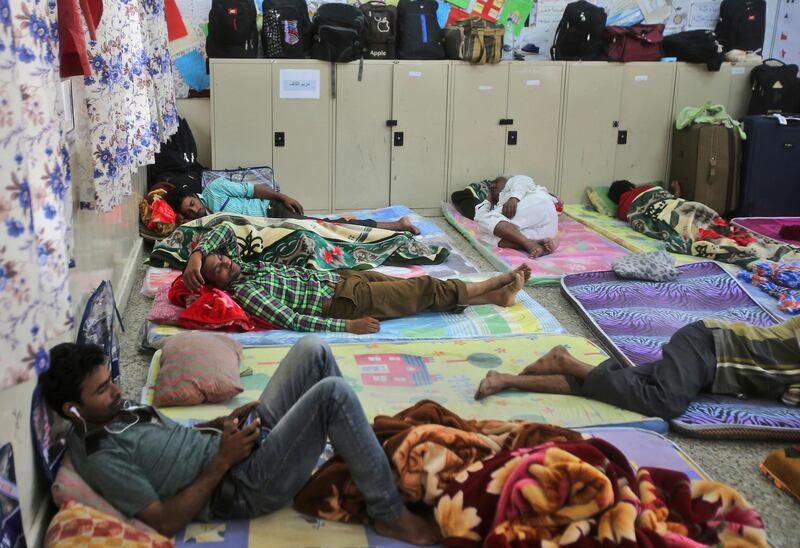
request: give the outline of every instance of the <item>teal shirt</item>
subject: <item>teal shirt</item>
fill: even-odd
[[[211,213],[221,212],[262,217],[266,217],[270,201],[253,197],[255,184],[247,182],[235,182],[222,178],[218,178],[210,183],[199,196]]]
[[[158,413],[158,418],[146,423],[141,421],[126,429],[129,423],[116,421],[107,427],[121,434],[106,433],[98,439],[85,441],[83,436],[73,430],[68,443],[68,453],[77,472],[93,489],[124,515],[132,517],[156,500],[166,501],[173,497],[196,479],[217,453],[220,441],[219,434],[183,426]],[[195,518],[204,520],[209,518],[208,504]]]

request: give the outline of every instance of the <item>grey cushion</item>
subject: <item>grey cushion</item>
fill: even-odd
[[[661,282],[668,281],[677,277],[681,272],[676,268],[674,257],[665,251],[654,251],[656,252],[639,253],[628,255],[617,260],[612,265],[613,270],[619,277]]]

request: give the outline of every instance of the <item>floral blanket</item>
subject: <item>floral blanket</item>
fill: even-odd
[[[449,254],[449,249],[424,243],[413,238],[409,233],[397,232],[375,228],[338,224],[317,220],[272,219],[221,213],[217,213],[180,226],[168,237],[156,243],[148,261],[149,266],[183,269],[191,252],[205,233],[221,223],[230,223],[234,228],[245,259],[262,260],[279,264],[325,270],[352,269],[368,269],[383,265],[403,266],[417,264],[441,264]]]
[[[450,483],[435,507],[435,518],[442,531],[446,546],[529,547],[695,547],[707,545],[767,547],[767,539],[762,520],[738,492],[723,484],[702,480],[690,481],[684,473],[664,469],[642,467],[636,472],[621,452],[603,439],[593,438],[588,440],[547,443],[537,447],[505,451],[471,466],[467,474]]]
[[[406,502],[433,505],[453,478],[464,479],[470,469],[482,460],[503,451],[524,447],[533,447],[545,442],[582,439],[582,434],[556,426],[521,421],[465,420],[433,401],[424,400],[392,417],[376,416],[373,426],[376,436],[381,443],[396,474],[398,487]],[[339,456],[334,456],[316,472],[295,499],[294,506],[300,512],[321,518],[351,523],[363,523],[368,520],[363,497],[355,485],[345,464]]]
[[[713,210],[703,204],[676,198],[665,190],[657,187],[643,192],[633,200],[628,212],[628,220],[631,228],[650,237],[664,241],[668,252],[707,258],[744,267],[756,260],[782,261],[787,260],[800,260],[800,250],[796,247],[773,242],[735,225],[730,225]]]
[[[737,277],[746,283],[754,285],[778,300],[778,309],[793,315],[800,314],[800,261],[793,261],[782,263],[768,261],[751,264],[748,271],[739,272]]]

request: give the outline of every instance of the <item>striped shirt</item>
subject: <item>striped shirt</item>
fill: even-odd
[[[262,261],[242,261],[234,229],[225,223],[210,231],[200,239],[197,247],[203,255],[218,254],[229,256],[241,268],[241,274],[225,291],[247,312],[276,326],[291,330],[308,332],[327,331],[345,332],[346,321],[322,317],[323,304],[335,294],[332,285],[341,281],[341,276],[335,273],[278,265]]]
[[[713,330],[717,360],[717,367],[712,392],[719,394],[743,394],[772,399],[781,399],[786,405],[798,405],[800,401],[800,316],[781,324],[770,327],[759,327],[739,322],[735,323],[712,320],[705,320],[704,325]]]

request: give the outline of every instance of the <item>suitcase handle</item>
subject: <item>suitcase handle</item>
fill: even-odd
[[[786,63],[778,59],[774,58],[767,58],[762,61],[762,65],[767,65],[770,61],[774,62],[778,64],[778,66],[786,66]]]

